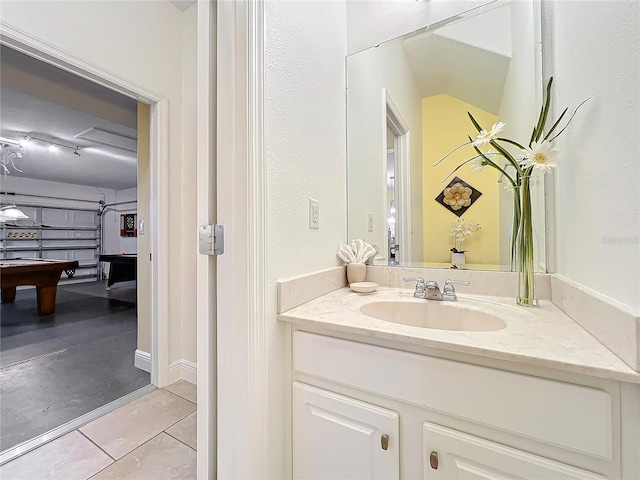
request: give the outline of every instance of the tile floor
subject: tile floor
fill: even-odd
[[[0,475],[1,480],[105,480],[110,479],[133,480],[183,480],[196,479],[196,387],[183,379],[165,388],[156,390],[71,432],[1,466]]]

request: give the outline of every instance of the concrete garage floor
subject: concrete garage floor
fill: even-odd
[[[135,284],[117,284],[108,292],[104,281],[58,287],[55,315],[41,316],[37,314],[35,289],[18,290],[15,303],[0,306],[0,452],[13,447],[132,392],[150,383],[149,374],[134,367],[134,356],[137,340]]]

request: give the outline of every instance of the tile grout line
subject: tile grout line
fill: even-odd
[[[161,432],[166,434],[180,443],[186,446],[195,452],[197,452],[197,448],[194,448],[189,445],[183,441],[165,430],[165,431]]]
[[[90,438],[79,429],[81,428],[77,428],[76,431],[78,432],[84,437],[97,447],[100,450],[104,452],[107,456],[113,460],[112,464],[113,463],[117,461],[117,460]]]
[[[122,460],[134,452],[160,435],[166,432],[162,431],[155,435],[149,439],[125,454],[121,457],[105,467],[87,479],[88,480],[90,480],[100,473],[108,468],[113,466],[117,464],[120,460]]]
[[[187,418],[189,416],[193,414],[193,413],[197,413],[197,408],[195,411],[191,412],[178,420],[172,424],[168,426],[165,430],[161,431],[163,432],[167,429],[171,428]]]
[[[164,390],[186,400],[195,405],[197,405],[197,403],[192,401],[184,396],[167,389],[167,387],[163,387],[162,390]],[[167,386],[171,386],[173,384],[171,384]],[[176,383],[178,382],[173,382]],[[189,383],[188,381],[187,383]]]

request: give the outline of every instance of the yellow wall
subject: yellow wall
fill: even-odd
[[[464,241],[462,249],[467,250],[466,260],[467,264],[500,264],[500,254],[499,195],[498,172],[490,167],[480,172],[472,171],[470,163],[464,166],[444,182],[442,181],[459,165],[476,154],[471,146],[462,148],[436,167],[432,166],[456,147],[468,141],[467,136],[475,138],[477,132],[468,118],[467,111],[471,113],[483,128],[490,128],[497,120],[496,116],[446,94],[423,98],[423,142],[424,254],[425,262],[440,262],[447,263],[451,261],[450,250],[454,242],[449,232],[451,226],[459,217],[434,200],[453,178],[457,176],[480,191],[482,195],[460,218],[465,219],[465,224],[473,220],[481,225],[482,230],[473,234]]]
[[[150,309],[151,299],[151,272],[149,259],[150,247],[150,174],[149,170],[150,150],[150,106],[138,101],[138,119],[137,123],[138,141],[138,149],[137,208],[137,220],[145,222],[145,232],[137,237],[137,276],[138,280],[137,287],[138,348],[140,350],[147,353],[151,353],[151,313]]]

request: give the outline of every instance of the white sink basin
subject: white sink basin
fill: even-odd
[[[445,302],[425,300],[423,301],[384,301],[367,303],[359,307],[360,312],[370,317],[394,323],[417,327],[445,330],[466,331],[494,331],[504,329],[506,324],[502,319],[490,313],[480,310],[469,308],[454,302]]]

